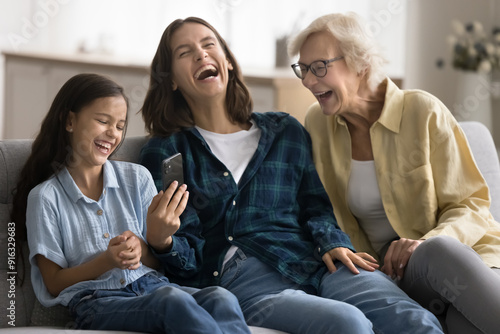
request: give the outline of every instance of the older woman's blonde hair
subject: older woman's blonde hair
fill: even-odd
[[[288,44],[288,52],[291,58],[298,55],[302,46],[306,40],[311,34],[324,31],[330,32],[334,38],[338,41],[338,46],[349,68],[357,73],[362,73],[366,72],[367,77],[367,81],[371,89],[375,89],[386,77],[384,66],[387,62],[385,58],[380,52],[377,43],[368,28],[368,24],[364,22],[358,14],[351,12],[343,14],[338,13],[325,15],[316,19],[307,27],[290,40]]]

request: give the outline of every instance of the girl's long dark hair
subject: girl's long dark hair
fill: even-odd
[[[33,188],[61,170],[67,163],[72,151],[69,134],[66,130],[67,119],[70,111],[77,113],[97,99],[106,97],[123,96],[128,105],[128,100],[124,93],[123,88],[108,78],[95,74],[78,74],[67,81],[60,89],[42,123],[39,133],[33,143],[31,152],[20,174],[18,182],[13,195],[13,207],[10,220],[15,223],[16,231],[17,245],[27,240],[26,221],[26,214],[28,194]],[[17,258],[23,261],[22,249],[18,247]],[[22,282],[24,277],[20,276]]]
[[[253,103],[249,92],[243,81],[243,77],[239,66],[227,44],[214,27],[204,20],[196,17],[175,20],[167,27],[162,36],[157,50],[152,62],[150,70],[150,84],[141,110],[147,131],[154,136],[167,136],[184,128],[194,126],[194,119],[188,104],[179,90],[173,91],[172,86],[172,78],[171,74],[172,64],[172,50],[170,44],[173,33],[186,23],[196,23],[208,27],[216,36],[233,68],[229,73],[229,80],[226,95],[226,105],[229,118],[235,123],[244,123],[249,120],[253,107]]]

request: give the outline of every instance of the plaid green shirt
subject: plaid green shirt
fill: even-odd
[[[218,285],[223,258],[231,244],[277,269],[281,274],[299,284],[317,287],[322,276],[327,269],[320,257],[329,250],[338,247],[353,248],[348,236],[338,228],[329,199],[317,174],[311,155],[311,143],[308,133],[297,120],[285,113],[252,113],[253,119],[262,132],[258,147],[237,185],[234,181],[230,172],[213,154],[203,138],[194,127],[174,134],[167,138],[151,138],[141,152],[141,163],[150,170],[158,190],[161,190],[161,160],[180,151],[183,155],[184,179],[190,193],[188,206],[181,217],[181,228],[174,234],[172,251],[160,256],[167,275],[173,281],[185,285],[200,287]]]

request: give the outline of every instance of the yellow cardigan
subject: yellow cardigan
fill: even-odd
[[[415,239],[425,239],[438,235],[448,235],[473,248],[490,267],[500,268],[500,224],[495,222],[489,210],[490,203],[489,190],[474,161],[464,133],[453,116],[443,103],[429,93],[418,90],[401,90],[388,78],[384,105],[380,118],[369,128],[378,183],[384,208],[390,223],[400,237]],[[366,235],[350,211],[347,201],[347,187],[351,166],[351,140],[345,120],[340,116],[324,116],[320,107],[317,103],[309,108],[304,124],[312,137],[314,159],[318,172],[332,202],[339,225],[350,237],[355,248],[359,251],[367,252],[377,257]]]

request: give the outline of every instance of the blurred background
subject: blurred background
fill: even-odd
[[[255,102],[255,111],[280,110],[288,112],[302,120],[306,107],[315,100],[293,76],[289,65],[297,59],[289,59],[283,51],[287,38],[306,26],[314,19],[326,13],[353,11],[364,17],[370,30],[378,40],[389,62],[386,73],[403,88],[427,90],[438,97],[462,120],[472,120],[477,118],[490,128],[497,143],[500,132],[498,70],[492,70],[484,77],[462,79],[462,71],[452,66],[451,35],[458,33],[452,29],[452,20],[463,23],[464,27],[473,22],[479,23],[486,39],[496,25],[500,28],[500,0],[353,0],[349,1],[325,0],[176,0],[0,0],[0,139],[21,138],[32,138],[58,89],[71,76],[80,72],[99,72],[110,76],[124,86],[131,100],[131,120],[129,135],[144,135],[142,119],[136,113],[140,108],[148,83],[148,68],[164,30],[171,21],[189,16],[199,16],[213,25],[227,41],[241,66]],[[464,81],[472,85],[470,93],[463,93]],[[497,51],[500,58],[500,39]],[[487,116],[479,116],[486,109]],[[477,70],[467,71],[478,74]]]

